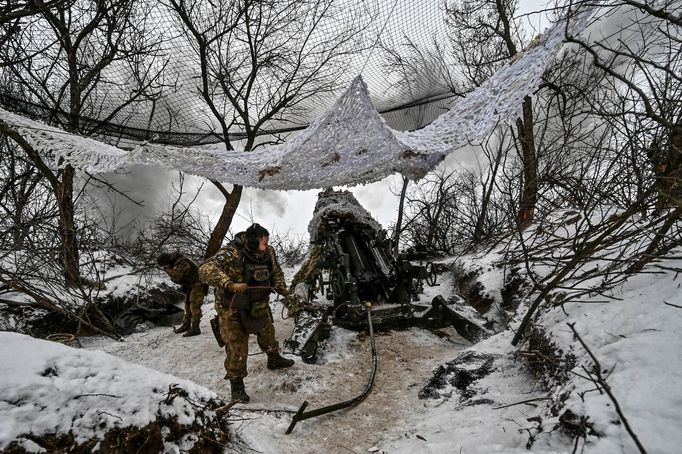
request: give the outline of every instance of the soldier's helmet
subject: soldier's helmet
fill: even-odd
[[[157,264],[161,267],[170,266],[174,264],[182,255],[177,252],[168,253],[170,252],[163,252],[157,256]]]
[[[257,251],[259,246],[260,239],[264,236],[269,237],[269,231],[257,223],[253,223],[245,232],[245,242],[247,249],[253,251]]]

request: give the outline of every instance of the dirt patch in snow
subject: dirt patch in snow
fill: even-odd
[[[428,383],[419,393],[419,397],[422,399],[430,398],[435,399],[442,397],[441,391],[449,385],[455,388],[459,392],[461,402],[470,401],[477,393],[472,384],[482,378],[488,375],[493,371],[494,355],[480,353],[473,351],[466,351],[458,356],[455,360],[447,362],[445,366],[439,366]],[[488,401],[484,403],[492,403]]]

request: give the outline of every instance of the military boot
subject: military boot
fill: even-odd
[[[192,320],[191,324],[191,328],[186,332],[183,335],[183,337],[188,337],[195,336],[201,334],[201,332],[199,326],[200,320]]]
[[[273,370],[291,367],[294,363],[294,360],[288,359],[283,357],[277,352],[268,352],[267,355],[268,358],[267,363],[267,369]]]
[[[191,324],[190,325],[190,320],[183,320],[182,324],[178,327],[174,329],[174,332],[177,333],[182,333],[187,331],[190,330]]]
[[[230,379],[231,387],[231,400],[240,402],[244,403],[248,403],[250,401],[250,397],[248,395],[245,391],[245,387],[244,385],[243,378],[238,378],[234,379]]]

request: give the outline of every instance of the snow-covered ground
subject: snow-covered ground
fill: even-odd
[[[674,271],[659,274],[642,274],[634,276],[612,292],[613,300],[607,300],[602,296],[590,297],[563,305],[568,317],[558,307],[541,315],[540,322],[562,348],[573,353],[580,359],[565,389],[571,392],[565,406],[575,414],[588,417],[593,429],[604,436],[590,437],[585,452],[603,453],[638,452],[635,445],[615,411],[615,406],[606,393],[598,391],[594,383],[580,376],[591,370],[594,364],[576,338],[567,323],[573,323],[576,331],[601,364],[603,374],[632,429],[648,453],[676,453],[682,448],[682,338],[682,280]],[[672,267],[679,264],[679,260],[661,260],[657,265]],[[648,272],[656,270],[649,267]]]
[[[524,451],[528,436],[520,428],[530,425],[523,415],[524,407],[491,408],[543,395],[542,388],[521,362],[515,362],[510,351],[500,354],[509,337],[495,338],[481,345],[484,351],[500,350],[495,354],[493,375],[483,378],[472,389],[491,402],[474,405],[462,405],[456,394],[444,399],[419,399],[419,393],[439,366],[456,358],[470,344],[449,328],[438,333],[417,328],[376,334],[379,365],[375,387],[367,399],[357,407],[300,422],[289,436],[284,434],[291,421],[292,414],[305,399],[310,402],[308,410],[348,399],[360,393],[367,381],[370,369],[370,343],[367,335],[335,327],[316,365],[307,365],[298,360],[293,368],[275,372],[267,370],[253,335],[250,344],[249,375],[244,381],[252,403],[238,406],[231,412],[233,428],[250,448],[267,453],[380,452],[460,452],[507,452]],[[208,321],[214,314],[211,300],[205,303],[201,337],[184,338],[163,327],[130,335],[123,343],[104,338],[81,339],[86,348],[101,349],[130,361],[191,380],[229,399],[229,382],[223,379],[223,353],[211,335]],[[450,272],[439,276],[439,287],[427,287],[422,300],[428,301],[438,293],[448,294],[454,285]],[[292,330],[291,321],[280,319],[281,305],[273,303],[278,340],[282,343]],[[561,452],[568,442],[563,439],[542,445],[547,453]]]
[[[310,402],[310,409],[348,399],[360,393],[368,380],[370,369],[370,342],[367,335],[335,327],[316,365],[308,365],[298,360],[293,368],[270,372],[265,366],[266,358],[260,352],[252,335],[250,344],[249,375],[244,381],[252,402],[248,405],[239,405],[232,413],[237,431],[248,446],[262,452],[302,453],[339,452],[347,448],[360,452],[382,444],[393,430],[397,435],[403,431],[403,426],[395,422],[404,420],[415,411],[429,411],[417,397],[418,392],[438,365],[455,357],[468,343],[451,330],[444,330],[450,337],[441,337],[431,332],[416,328],[377,335],[377,348],[379,356],[379,370],[374,389],[368,398],[356,408],[301,422],[290,436],[283,434],[291,421],[291,415],[305,399]],[[87,349],[101,349],[130,361],[191,380],[217,392],[221,397],[229,399],[230,387],[224,376],[223,362],[225,355],[213,338],[207,321],[214,315],[211,302],[204,305],[201,336],[186,338],[175,334],[168,328],[158,328],[128,336],[124,342],[114,342],[106,338],[80,339]],[[276,320],[277,337],[281,344],[291,332],[291,321],[279,318],[281,307],[276,303],[273,309]],[[254,409],[286,410],[278,412],[251,411]]]
[[[154,421],[171,421],[190,426],[204,420],[197,414],[197,409],[209,413],[220,401],[215,393],[190,381],[127,362],[106,353],[73,348],[15,333],[1,332],[0,337],[0,426],[0,451],[5,449],[14,441],[26,451],[46,452],[32,439],[47,435],[57,438],[72,436],[76,445],[103,439],[113,429],[136,427],[141,428]],[[194,444],[189,438],[177,444],[167,440],[164,444],[166,450],[178,449],[179,445],[188,448]],[[167,397],[171,386],[184,390],[175,398]]]
[[[648,453],[677,453],[682,445],[682,409],[682,339],[679,335],[682,330],[682,282],[678,273],[680,250],[646,267],[641,274],[634,275],[611,290],[604,291],[598,287],[601,278],[592,279],[601,294],[580,297],[560,306],[542,308],[533,324],[545,332],[563,358],[556,358],[558,363],[571,356],[576,357],[568,363],[575,365],[565,371],[568,379],[551,391],[554,399],[548,406],[560,402],[557,415],[546,409],[526,414],[542,418],[544,434],[559,423],[559,415],[584,423],[588,436],[577,441],[578,452],[595,453],[631,453],[640,452],[607,393],[592,381],[594,362],[567,324],[574,324],[575,330],[600,363],[602,373],[631,429]],[[500,291],[505,278],[503,269],[494,265],[502,256],[503,246],[484,255],[471,255],[461,258],[464,268],[478,268],[481,273],[478,280],[484,284],[488,295],[500,300]],[[496,337],[507,340],[497,345],[497,354],[512,353],[509,331]],[[511,329],[516,330],[528,306],[522,305]],[[541,264],[532,268],[538,279],[550,268]],[[585,264],[583,269],[600,266],[608,256]],[[486,348],[486,342],[473,348]],[[538,436],[533,451],[542,437]],[[571,236],[570,226],[565,233]],[[521,350],[528,347],[521,344]]]
[[[377,333],[379,368],[373,393],[357,407],[300,422],[289,436],[284,434],[293,414],[304,400],[310,401],[309,410],[356,396],[365,386],[370,370],[370,343],[367,335],[335,327],[315,366],[297,361],[293,368],[269,372],[253,337],[250,344],[249,375],[245,381],[252,403],[238,405],[229,412],[230,427],[247,448],[266,453],[366,452],[493,453],[535,452],[544,454],[573,452],[575,440],[560,429],[560,415],[572,414],[586,421],[589,435],[576,443],[580,453],[638,453],[610,399],[585,377],[593,363],[568,326],[570,321],[601,363],[607,381],[631,427],[649,453],[675,453],[682,444],[680,431],[682,399],[682,300],[678,275],[667,269],[677,266],[673,257],[626,281],[607,295],[570,303],[542,311],[536,322],[556,343],[557,350],[577,358],[566,382],[548,391],[510,342],[514,331],[505,331],[471,347],[450,328],[436,332],[418,328]],[[5,444],[22,433],[48,431],[59,433],[76,428],[83,437],[98,437],[96,423],[134,425],[155,415],[170,383],[180,383],[200,399],[229,398],[229,382],[223,379],[224,351],[215,343],[207,321],[214,315],[212,294],[204,305],[201,336],[187,338],[174,334],[170,328],[142,329],[119,342],[103,337],[81,337],[81,342],[87,350],[102,350],[121,359],[96,351],[76,350],[14,334],[2,334],[3,394],[0,409],[0,441]],[[487,295],[497,299],[505,281],[504,270],[496,266],[501,251],[493,250],[484,255],[459,258],[467,267],[477,266]],[[423,301],[452,292],[454,282],[451,272],[439,275],[439,287],[426,287]],[[272,302],[279,344],[291,333],[292,322],[281,318],[282,304]],[[108,290],[120,296],[142,284],[127,276],[111,280]],[[135,397],[147,411],[127,418],[126,400],[108,395]],[[66,415],[79,411],[86,399],[92,410],[74,419]],[[472,371],[474,378],[462,385],[456,373]],[[476,370],[485,362],[489,370],[478,376]],[[96,413],[116,400],[114,410]],[[103,394],[75,399],[78,394]],[[440,382],[426,394],[424,388]],[[43,373],[53,368],[57,375]]]
[[[528,452],[527,445],[531,433],[537,424],[528,421],[538,410],[546,393],[541,384],[514,355],[510,348],[511,332],[507,331],[479,343],[467,350],[479,355],[492,355],[492,372],[476,381],[466,389],[476,394],[471,398],[464,398],[458,389],[448,384],[439,392],[440,398],[422,400],[419,411],[414,411],[401,423],[402,433],[394,433],[382,446],[382,450],[388,453],[519,453]],[[538,436],[533,444],[531,452],[547,454],[570,452],[568,438],[554,433],[551,437]],[[525,404],[506,406],[522,401],[532,401]]]

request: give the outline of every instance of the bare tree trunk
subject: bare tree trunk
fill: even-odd
[[[532,222],[538,195],[538,183],[537,178],[538,166],[534,136],[534,127],[532,107],[532,100],[529,96],[525,96],[523,103],[523,119],[517,119],[517,127],[522,154],[521,158],[523,166],[523,184],[517,219],[518,223],[521,228],[525,228]]]
[[[659,198],[656,209],[661,210],[667,207],[676,206],[680,207],[680,201],[675,198],[676,190],[679,186],[682,179],[682,132],[678,131],[682,128],[682,124],[677,128],[673,129],[670,133],[670,140],[665,161],[661,168],[657,173],[657,182],[659,193]]]
[[[403,215],[404,211],[404,202],[406,194],[407,187],[409,181],[407,177],[403,177],[403,183],[398,210],[398,215],[395,228],[394,237],[394,256],[398,258],[399,252],[399,243],[402,226]]]
[[[79,253],[75,224],[75,210],[73,196],[73,185],[75,170],[71,165],[66,165],[62,173],[62,177],[57,196],[59,211],[59,231],[62,241],[61,259],[64,267],[65,285],[72,287],[76,287],[81,285]],[[68,61],[70,72],[70,107],[67,130],[72,133],[77,134],[80,130],[80,116],[82,107],[81,94],[79,83],[78,65],[76,49],[72,49],[68,55]]]
[[[495,179],[502,159],[503,153],[504,140],[501,140],[498,149],[498,151],[489,180],[489,186],[484,183],[483,190],[483,195],[481,203],[481,210],[474,229],[474,241],[479,242],[487,235],[484,230],[484,226],[488,213],[488,209],[494,186],[495,186]]]
[[[60,215],[59,220],[59,231],[62,242],[61,258],[64,268],[65,285],[75,287],[81,284],[79,265],[79,253],[74,218],[73,188],[74,170],[70,165],[67,165],[63,172],[61,185],[57,195],[59,211]]]
[[[427,235],[426,240],[426,246],[428,251],[434,252],[434,238],[436,234],[436,225],[440,217],[444,203],[442,196],[443,192],[444,180],[440,180],[437,190],[437,206],[434,215],[430,220],[428,227]]]
[[[232,222],[240,201],[243,187],[239,185],[235,185],[232,191],[228,192],[221,183],[213,180],[211,181],[222,193],[226,200],[222,212],[216,225],[211,233],[204,257],[206,259],[214,255],[219,250]]]

